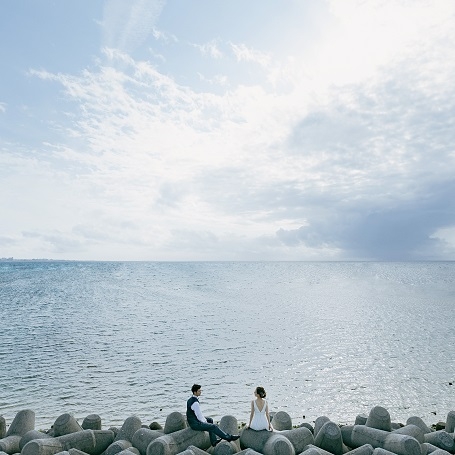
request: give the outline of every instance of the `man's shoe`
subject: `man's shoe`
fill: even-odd
[[[221,440],[222,439],[218,438],[213,442],[211,443],[212,447],[215,447]]]
[[[240,435],[230,435],[228,441],[234,441],[239,439],[240,437]]]

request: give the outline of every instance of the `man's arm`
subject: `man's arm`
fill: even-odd
[[[198,401],[195,401],[191,406],[191,408],[194,412],[198,420],[205,423],[207,422],[206,418],[204,417],[201,411],[200,406]]]

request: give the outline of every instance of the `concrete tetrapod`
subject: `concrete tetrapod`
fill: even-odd
[[[167,417],[165,423],[164,430],[164,434],[167,434],[187,428],[187,424],[186,417],[184,417],[182,413],[176,411],[170,413]]]
[[[373,450],[373,455],[396,455],[395,453],[385,449],[381,448],[377,448]]]
[[[397,434],[374,428],[368,427],[364,425],[355,425],[352,431],[351,438],[354,447],[359,447],[365,444],[371,444],[375,448],[382,448],[394,452],[398,455],[420,455],[422,451],[420,443],[414,438],[411,436],[401,434]]]
[[[410,425],[411,424],[417,426],[422,430],[424,434],[432,432],[432,431],[420,417],[416,416],[412,416],[407,419],[406,424],[406,425]]]
[[[265,455],[269,455],[278,454],[278,451],[293,453],[300,453],[307,445],[315,443],[313,435],[309,429],[305,427],[300,427],[290,430],[283,431],[279,433],[274,432],[270,432],[266,430],[257,431],[247,428],[242,431],[240,437],[240,443],[242,448],[250,448]],[[287,440],[283,442],[283,438]]]
[[[352,441],[352,431],[354,427],[354,425],[343,425],[340,429],[342,437],[343,442],[346,446],[351,448],[354,447]]]
[[[438,449],[436,450],[432,452],[431,451],[431,455],[451,455],[450,452],[446,451],[442,449]]]
[[[274,414],[271,424],[272,423],[273,428],[279,431],[284,430],[291,430],[292,428],[292,420],[290,416],[287,412],[283,411],[279,411]]]
[[[35,429],[35,413],[31,410],[22,410],[17,413],[4,438],[0,440],[0,450],[9,454],[13,454],[19,452],[20,439],[29,431]]]
[[[429,433],[424,435],[425,441],[437,447],[452,453],[455,453],[455,441],[452,435],[444,430],[441,430]]]
[[[119,454],[116,455],[138,455],[139,453],[139,452],[136,448],[132,447],[129,448],[117,453]]]
[[[314,427],[314,431],[313,433],[315,438],[317,435],[317,434],[324,424],[330,421],[330,418],[326,416],[320,416],[316,418]]]
[[[314,444],[314,437],[312,433],[308,428],[304,427],[301,427],[290,430],[281,431],[279,434],[286,437],[291,443],[294,448],[295,453],[297,454],[301,452],[310,444]]]
[[[408,424],[396,430],[392,430],[392,434],[403,434],[408,435],[414,437],[421,445],[425,442],[424,438],[424,434],[423,430],[419,427],[413,424]]]
[[[365,425],[367,421],[368,417],[367,415],[362,413],[357,415],[355,421],[355,425]]]
[[[174,455],[185,450],[189,445],[193,445],[204,450],[211,446],[208,433],[205,431],[197,431],[187,427],[186,429],[180,430],[173,433],[161,436],[152,441],[147,448],[146,455]]]
[[[132,442],[132,439],[136,431],[142,427],[141,419],[135,416],[131,416],[126,419],[123,424],[119,431],[115,437],[114,441],[122,440],[126,440]]]
[[[29,442],[22,448],[21,455],[54,455],[62,451],[67,451],[73,448],[83,451],[90,455],[99,455],[106,450],[109,445],[113,442],[114,434],[108,430],[82,430],[82,431],[48,439],[36,439]]]
[[[98,414],[91,414],[84,418],[84,419],[81,426],[83,430],[84,429],[100,430],[102,429],[101,418]]]
[[[344,452],[347,451],[345,447],[343,447],[343,443],[341,431],[337,424],[331,421],[328,421],[321,427],[314,439],[314,444],[319,447],[330,452],[335,455],[343,455]]]
[[[247,428],[240,433],[240,443],[242,448],[250,448],[265,455],[295,455],[295,450],[288,438],[287,438],[280,433],[272,432],[265,430],[257,431]]]
[[[19,446],[20,452],[24,446],[30,441],[36,439],[48,439],[52,437],[47,434],[37,430],[30,430],[22,437],[20,441]]]
[[[59,416],[55,421],[53,427],[53,435],[56,437],[80,431],[82,431],[82,428],[74,417],[70,413],[66,413]]]
[[[329,452],[312,444],[309,444],[306,449],[302,454],[309,455],[334,455]]]
[[[104,452],[103,455],[115,455],[119,453],[132,447],[132,443],[127,440],[123,439],[121,440],[115,441],[111,444],[109,446]]]
[[[217,444],[213,451],[213,455],[231,455],[240,451],[240,440],[233,441],[229,441],[223,440]],[[227,415],[222,417],[220,421],[219,426],[221,430],[228,434],[238,434],[238,421],[233,415]]]
[[[391,420],[389,412],[384,408],[380,406],[376,406],[372,408],[368,416],[367,420],[365,424],[368,427],[375,428],[380,430],[389,431],[389,433],[392,429]]]
[[[0,439],[3,439],[6,435],[6,422],[4,417],[2,416],[0,416]]]
[[[366,444],[350,451],[349,452],[350,455],[372,455],[374,450],[372,446],[370,444]]]
[[[133,446],[137,448],[141,455],[146,455],[147,447],[151,442],[159,437],[164,435],[163,431],[156,430],[152,430],[147,428],[140,428],[135,432],[133,436],[132,441]]]
[[[449,433],[453,433],[455,429],[455,411],[450,411],[447,416],[446,420],[446,424],[445,431]]]

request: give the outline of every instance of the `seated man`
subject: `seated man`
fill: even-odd
[[[222,439],[229,441],[234,441],[239,439],[239,435],[231,435],[226,433],[213,423],[213,419],[204,417],[201,411],[198,398],[201,394],[202,390],[200,385],[194,384],[191,390],[193,394],[187,401],[187,410],[186,414],[188,423],[193,430],[200,431],[208,431],[211,444],[214,448]]]

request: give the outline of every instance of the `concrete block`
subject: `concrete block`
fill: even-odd
[[[146,455],[146,451],[148,446],[151,442],[159,437],[164,435],[163,431],[153,430],[141,427],[141,428],[137,430],[134,434],[132,440],[132,446],[138,449],[141,455]]]
[[[222,440],[222,441],[218,443],[214,449],[212,450],[212,454],[215,455],[232,455],[237,453],[240,451],[239,444],[236,444],[237,441],[233,441],[229,442],[229,441]]]
[[[21,455],[54,455],[65,450],[61,441],[56,438],[51,437],[47,439],[36,439],[32,440],[25,444],[21,452]]]
[[[304,427],[308,428],[311,432],[313,435],[314,433],[314,427],[309,423],[305,422],[301,424],[300,423],[299,427]]]
[[[334,455],[329,452],[313,444],[309,444],[311,445],[308,445],[304,452],[302,452],[303,454],[308,455]]]
[[[22,437],[19,444],[19,450],[20,452],[25,445],[25,444],[32,440],[37,439],[47,439],[51,437],[47,434],[37,430],[30,430],[23,436]]]
[[[82,431],[82,428],[74,417],[70,413],[66,413],[59,416],[55,421],[53,427],[54,433],[54,437],[57,437],[76,432]]]
[[[354,425],[345,425],[340,428],[343,442],[346,446],[351,447],[353,447],[352,438],[352,431],[354,427]]]
[[[126,419],[117,434],[114,440],[127,440],[131,442],[134,435],[136,431],[143,427],[140,418],[135,416],[131,416]]]
[[[187,423],[186,418],[182,413],[178,412],[172,412],[167,416],[164,428],[164,434],[168,434],[177,431],[187,428]]]
[[[129,448],[117,453],[119,454],[116,455],[134,455],[139,454],[139,451],[133,447],[131,447]]]
[[[439,448],[429,443],[425,442],[422,444],[421,445],[422,449],[422,453],[423,455],[432,453],[433,452],[436,450],[439,450]]]
[[[291,443],[294,448],[296,454],[297,454],[303,451],[308,444],[314,444],[314,436],[308,428],[304,427],[300,427],[290,430],[285,430],[279,433],[281,435],[286,437]]]
[[[376,406],[371,409],[366,422],[365,425],[369,427],[390,432],[392,429],[391,424],[391,420],[389,412],[384,408],[380,406]]]
[[[250,448],[265,455],[295,455],[296,452],[291,442],[287,437],[292,431],[299,430],[306,434],[310,434],[313,439],[311,433],[307,428],[302,428],[280,432],[272,432],[265,430],[257,431],[247,428],[240,433],[240,442],[242,448]]]
[[[408,425],[410,424],[418,426],[422,430],[424,434],[432,432],[432,431],[420,417],[416,416],[412,416],[407,419],[406,424]]]
[[[0,416],[0,439],[3,439],[6,435],[6,421],[4,417],[2,416]]]
[[[0,451],[2,451],[10,455],[20,452],[20,441],[22,437],[23,436],[17,435],[10,435],[0,440]]]
[[[191,450],[194,455],[206,455],[207,453],[206,451],[201,449],[201,448],[191,445],[187,447],[189,448],[187,449]]]
[[[399,455],[421,455],[421,447],[419,442],[411,436],[400,434],[392,433],[382,430],[362,425],[355,425],[353,429],[351,438],[354,448],[359,447],[365,444],[369,444],[374,448],[382,448],[394,452]]]
[[[321,429],[324,424],[330,421],[330,418],[326,416],[320,416],[315,419],[314,433],[314,437],[316,437],[320,429]]]
[[[446,421],[445,431],[449,433],[453,433],[455,429],[455,411],[450,411],[447,416]]]
[[[82,425],[81,424],[82,429],[100,430],[102,429],[102,425],[101,418],[99,415],[95,414],[91,414],[84,418]]]
[[[288,438],[281,434],[277,434],[275,433],[268,439],[264,446],[263,451],[263,455],[295,455],[295,450],[292,444]]]
[[[391,431],[394,434],[403,434],[411,436],[418,440],[420,444],[424,443],[424,432],[420,427],[413,424],[408,424],[396,430]]]
[[[397,455],[393,452],[391,452],[382,448],[377,448],[373,450],[373,455]]]
[[[272,423],[273,428],[279,431],[284,430],[291,430],[292,428],[292,420],[290,416],[287,412],[283,411],[279,411],[274,414],[274,415]]]
[[[13,435],[18,435],[22,436],[29,431],[35,429],[35,412],[31,410],[27,409],[28,410],[22,410],[17,413],[6,434],[6,437]]]
[[[359,447],[348,452],[351,455],[372,455],[374,450],[372,446],[370,444],[366,444],[364,445]]]
[[[333,422],[328,421],[321,427],[314,439],[314,444],[319,447],[335,455],[342,455],[346,451],[343,446],[343,442],[342,438],[341,431],[337,424]]]
[[[10,455],[20,452],[20,440],[29,430],[34,430],[35,424],[35,413],[31,410],[22,410],[17,413],[5,435],[5,437],[0,440],[0,451],[5,452]],[[6,423],[5,428],[6,430]]]
[[[368,417],[369,416],[363,413],[357,415],[355,421],[355,425],[365,425],[367,421]]]
[[[453,437],[449,433],[444,430],[440,430],[434,432],[428,433],[424,435],[425,442],[429,443],[441,449],[448,451],[448,452],[455,453],[455,441]]]
[[[108,447],[104,452],[103,455],[115,455],[119,453],[132,447],[132,443],[130,441],[126,440],[119,440],[115,441],[111,444]]]
[[[193,445],[204,450],[211,446],[208,432],[204,431],[197,431],[187,427],[186,429],[180,430],[170,434],[166,434],[157,438],[151,442],[147,448],[146,455],[174,455],[187,449],[188,446]]]
[[[71,455],[87,455],[89,454],[85,454],[87,453],[80,450],[73,448],[68,451],[68,454]]]

